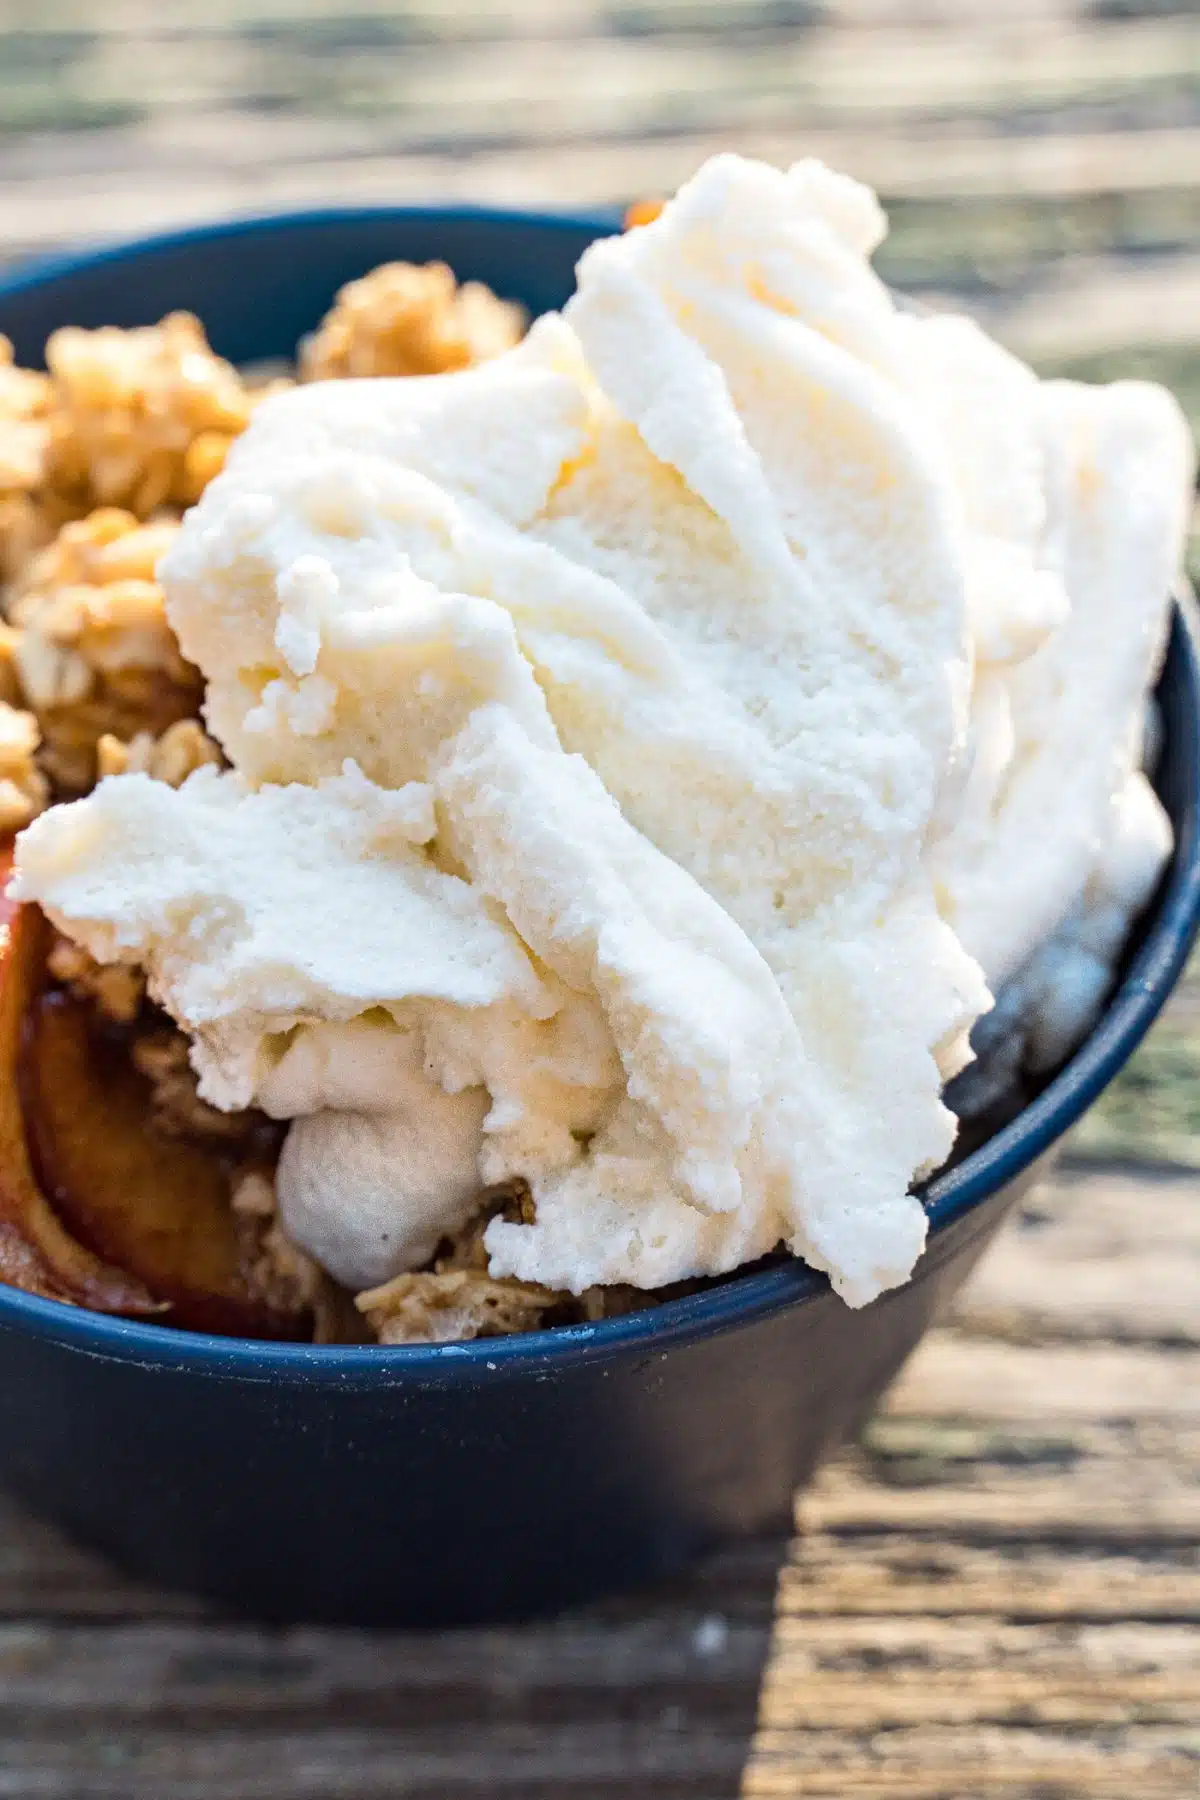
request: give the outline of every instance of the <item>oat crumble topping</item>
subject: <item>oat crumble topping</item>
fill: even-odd
[[[92,1006],[102,1019],[113,1024],[132,1024],[138,1017],[145,995],[145,981],[140,971],[121,964],[100,965],[86,950],[57,933],[47,957],[47,969],[51,976],[70,991],[73,997]]]
[[[511,348],[523,336],[526,320],[523,308],[501,300],[480,282],[457,283],[453,272],[442,262],[422,266],[403,263],[386,264],[341,288],[330,311],[300,347],[300,372],[305,381],[350,377],[427,375],[462,369]]]
[[[9,340],[0,338],[0,830],[17,831],[56,798],[70,798],[108,776],[138,772],[178,787],[195,769],[225,760],[201,722],[202,680],[183,657],[168,622],[156,571],[186,509],[217,474],[257,403],[293,379],[276,371],[244,375],[212,351],[199,320],[180,311],[147,328],[59,329],[46,344],[47,373],[17,367]],[[315,1342],[439,1342],[528,1331],[552,1317],[596,1320],[647,1302],[631,1291],[593,1290],[578,1299],[488,1273],[482,1234],[497,1211],[528,1219],[533,1201],[521,1184],[482,1196],[481,1209],[454,1238],[444,1241],[433,1264],[352,1298],[288,1238],[277,1215],[273,1162],[263,1162],[261,1114],[219,1112],[200,1098],[185,1036],[151,1004],[140,969],[98,961],[57,932],[46,958],[49,977],[87,1005],[150,1085],[150,1129],[206,1143],[230,1163],[230,1205],[244,1236],[251,1284],[279,1310],[311,1310]],[[525,312],[474,281],[459,284],[448,266],[392,263],[342,287],[326,317],[298,349],[301,380],[432,374],[460,369],[510,349],[525,332]]]
[[[43,740],[38,761],[58,792],[67,795],[88,791],[97,777],[97,745],[107,735],[125,741],[144,731],[156,737],[178,721],[196,718],[202,695],[200,676],[182,656],[166,617],[163,591],[155,576],[156,565],[176,534],[178,520],[163,518],[143,524],[128,510],[106,506],[62,527],[50,544],[35,554],[11,587],[8,603],[8,623],[15,635],[10,658],[23,702],[36,716]]]
[[[38,721],[32,713],[3,700],[0,704],[0,832],[12,832],[20,829],[45,808],[49,800],[49,783],[37,765],[36,755],[40,741]]]

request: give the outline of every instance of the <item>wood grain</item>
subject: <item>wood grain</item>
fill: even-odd
[[[187,1598],[140,1588],[0,1500],[0,1800],[715,1800],[875,1800],[1149,1800],[1200,1793],[1200,1173],[1200,1007],[1196,979],[1079,1137],[1080,1157],[1015,1222],[984,1263],[950,1325],[927,1340],[866,1435],[801,1501],[795,1538],[733,1548],[683,1580],[536,1628],[437,1635],[261,1630],[214,1616]],[[201,9],[144,0],[0,0],[0,260],[92,237],[283,205],[448,196],[580,206],[669,188],[712,148],[827,156],[880,185],[893,218],[881,265],[888,278],[969,309],[1043,366],[1096,377],[1133,372],[1168,378],[1200,419],[1200,23],[1194,5],[1097,0],[812,0],[353,0],[211,0]]]
[[[711,150],[731,145],[780,160],[817,153],[877,184],[894,212],[893,237],[881,260],[886,273],[987,304],[989,320],[1021,349],[1049,359],[1130,345],[1195,343],[1196,246],[1200,240],[1200,24],[1190,7],[1059,4],[900,7],[793,0],[527,0],[508,6],[485,0],[360,0],[345,14],[315,0],[227,0],[198,9],[127,0],[122,5],[0,3],[0,242],[13,257],[66,241],[281,205],[458,196],[576,206],[672,188]]]
[[[977,1276],[951,1324],[926,1342],[865,1439],[802,1500],[796,1539],[739,1546],[669,1587],[592,1607],[549,1626],[450,1634],[266,1631],[213,1617],[188,1600],[140,1589],[6,1505],[0,1518],[0,1795],[259,1800],[507,1795],[597,1800],[620,1796],[904,1796],[964,1800],[964,1796],[1191,1795],[1200,1771],[1200,1402],[1189,1373],[1200,1320],[1200,1177],[1072,1166],[1025,1210]],[[1142,1286],[1170,1244],[1178,1280],[1167,1332],[1147,1309]],[[1122,1280],[1124,1247],[1140,1246],[1149,1263]]]

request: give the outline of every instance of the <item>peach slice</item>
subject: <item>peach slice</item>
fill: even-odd
[[[279,1310],[255,1288],[250,1269],[254,1252],[229,1204],[229,1171],[217,1153],[162,1134],[152,1127],[149,1085],[122,1050],[93,1028],[89,1008],[61,992],[48,991],[34,998],[28,1013],[21,1063],[21,1085],[31,1158],[41,1186],[67,1230],[98,1256],[113,1261],[168,1307],[167,1322],[199,1330],[258,1337],[308,1337],[312,1322],[307,1312]]]
[[[158,1314],[163,1308],[139,1280],[113,1268],[69,1235],[47,1201],[33,1174],[20,1102],[18,1073],[24,1018],[42,979],[47,928],[37,908],[17,906],[7,898],[6,888],[12,861],[11,843],[0,848],[0,1279],[43,1297],[72,1301],[99,1311],[138,1316]]]
[[[628,231],[648,225],[658,218],[664,209],[666,202],[660,198],[636,200],[625,209],[622,222],[624,230]]]

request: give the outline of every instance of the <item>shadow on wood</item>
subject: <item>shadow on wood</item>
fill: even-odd
[[[531,1627],[426,1634],[256,1627],[227,1621],[184,1598],[141,1588],[5,1502],[0,1503],[0,1758],[6,1792],[93,1800],[272,1800],[483,1800],[510,1794],[523,1800],[735,1800],[752,1741],[785,1539],[762,1541],[719,1555],[680,1581]]]

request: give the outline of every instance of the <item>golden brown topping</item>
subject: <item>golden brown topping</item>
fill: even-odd
[[[7,704],[19,709],[23,703],[23,696],[17,667],[16,656],[21,634],[14,628],[0,620],[0,698]]]
[[[441,1342],[517,1333],[538,1328],[546,1314],[572,1304],[569,1297],[543,1287],[488,1275],[483,1236],[492,1218],[502,1215],[512,1220],[532,1221],[534,1206],[527,1184],[517,1180],[486,1192],[480,1209],[442,1248],[430,1270],[404,1274],[356,1296],[355,1303],[382,1344]]]
[[[145,981],[141,971],[121,964],[100,964],[88,952],[65,937],[57,935],[48,956],[47,965],[50,974],[69,989],[74,997],[91,1005],[105,1018],[115,1023],[128,1024],[138,1016],[145,993]]]
[[[52,385],[46,375],[14,366],[12,344],[7,337],[0,335],[0,491],[28,491],[39,485],[43,478],[48,441],[47,415],[52,401]]]
[[[235,1213],[242,1217],[272,1221],[276,1213],[276,1197],[275,1186],[270,1174],[261,1168],[252,1166],[239,1172],[234,1180],[231,1192],[231,1204]]]
[[[275,1219],[268,1223],[243,1211],[242,1216],[250,1222],[257,1247],[257,1254],[249,1265],[250,1280],[257,1293],[276,1311],[306,1311],[315,1309],[326,1278],[315,1261],[291,1242]],[[235,1194],[235,1210],[239,1210]]]
[[[451,269],[437,262],[422,266],[404,263],[388,263],[342,288],[318,329],[300,345],[300,372],[305,380],[351,377],[427,375],[462,369],[496,355],[518,343],[526,324],[522,308],[501,300],[482,284],[470,281],[458,287]]]
[[[0,588],[21,574],[33,554],[53,537],[56,524],[51,512],[38,497],[24,492],[0,492]]]
[[[480,1207],[456,1233],[444,1240],[433,1262],[433,1272],[440,1274],[461,1271],[487,1273],[489,1258],[482,1239],[493,1217],[502,1216],[514,1223],[532,1223],[535,1216],[533,1197],[527,1183],[517,1178],[502,1185],[485,1190],[481,1197]]]
[[[190,1062],[187,1036],[169,1024],[141,1033],[130,1047],[134,1066],[150,1081],[152,1118],[159,1129],[168,1135],[218,1142],[240,1142],[253,1129],[257,1116],[243,1112],[221,1112],[199,1097],[197,1078]]]
[[[282,1310],[304,1310],[313,1306],[324,1277],[314,1260],[290,1242],[277,1222],[275,1185],[270,1171],[253,1163],[235,1173],[231,1189],[231,1206],[236,1216],[247,1226],[248,1240],[254,1242],[255,1252],[251,1267],[253,1285],[262,1296]]]
[[[48,461],[48,485],[78,497],[81,508],[98,503],[122,504],[144,518],[163,505],[186,505],[197,496],[195,464],[188,470],[189,449],[204,434],[209,444],[203,455],[212,461],[216,439],[227,445],[248,423],[253,404],[236,369],[212,351],[198,319],[180,311],[154,325],[131,330],[62,328],[50,337],[45,352],[54,388]]]
[[[179,485],[179,502],[186,506],[194,504],[210,481],[221,472],[233,440],[230,436],[214,430],[200,432],[189,445],[185,453]]]
[[[154,572],[179,527],[175,519],[159,519],[143,525],[130,511],[107,506],[61,528],[53,542],[31,560],[12,599],[9,618],[18,635],[11,652],[22,697],[37,715],[43,738],[41,764],[61,791],[85,792],[96,778],[98,741],[106,735],[125,742],[144,732],[154,738],[198,712],[202,689],[199,674],[182,656],[166,617],[163,593]],[[194,732],[173,740],[159,755],[174,770],[214,759],[198,726]],[[110,748],[105,772],[113,772],[117,758]]]
[[[356,1295],[355,1303],[382,1344],[439,1343],[524,1332],[538,1327],[544,1314],[561,1304],[561,1296],[547,1289],[507,1279],[498,1280],[472,1270],[457,1270],[444,1273],[430,1272],[403,1274],[380,1286]]]
[[[0,831],[6,835],[27,825],[47,805],[49,796],[48,784],[36,765],[35,756],[39,741],[38,720],[31,714],[0,700]]]
[[[314,1342],[326,1344],[365,1341],[364,1325],[346,1292],[337,1287],[312,1258],[289,1240],[276,1216],[276,1192],[272,1174],[261,1165],[251,1164],[236,1173],[231,1190],[231,1206],[245,1236],[248,1249],[247,1266],[251,1283],[262,1299],[276,1311],[312,1313]]]
[[[27,492],[38,486],[42,478],[47,434],[41,422],[5,419],[0,416],[0,488],[6,492]]]
[[[13,345],[6,335],[0,333],[0,419],[28,420],[44,416],[50,409],[52,398],[52,385],[48,376],[41,372],[21,368],[15,365]]]
[[[52,388],[47,376],[14,366],[12,344],[0,334],[0,583],[16,572],[27,556],[49,535],[50,527],[44,522],[34,492],[44,480],[49,441],[49,427],[46,416],[52,399]]]
[[[198,720],[186,719],[177,722],[157,739],[148,733],[140,733],[127,743],[106,733],[97,744],[97,778],[124,773],[143,773],[177,788],[194,770],[207,765],[219,765],[222,760],[219,745],[205,733]]]
[[[174,786],[222,755],[198,719],[202,685],[171,632],[156,567],[178,531],[179,515],[222,469],[231,446],[260,402],[291,382],[272,369],[245,376],[214,354],[197,319],[179,312],[148,328],[59,329],[46,346],[48,374],[16,368],[9,342],[0,336],[0,702],[0,831],[20,828],[48,803],[52,782],[60,793],[83,792],[108,774],[143,773]],[[353,1300],[288,1238],[278,1217],[272,1165],[279,1136],[259,1112],[224,1114],[200,1099],[185,1036],[149,1007],[142,970],[100,963],[68,938],[54,935],[48,971],[76,999],[85,1037],[92,1023],[83,1008],[122,1028],[120,1066],[138,1091],[137,1130],[146,1118],[146,1094],[129,1065],[150,1085],[149,1118],[163,1134],[195,1142],[174,1147],[214,1176],[220,1222],[236,1221],[236,1242],[254,1294],[282,1318],[311,1313],[316,1342],[369,1342],[368,1324],[381,1342],[437,1342],[531,1330],[551,1317],[600,1317],[620,1302],[613,1291],[574,1300],[538,1286],[490,1277],[482,1237],[492,1216],[532,1219],[532,1199],[522,1183],[487,1193],[477,1216],[441,1249],[430,1270],[402,1276]],[[473,281],[459,286],[447,266],[395,263],[347,285],[300,353],[302,378],[429,374],[464,368],[512,347],[524,331],[524,312]]]
[[[47,427],[42,420],[5,416],[2,409],[3,402],[0,396],[0,490],[26,492],[38,486],[43,478],[48,437]]]

